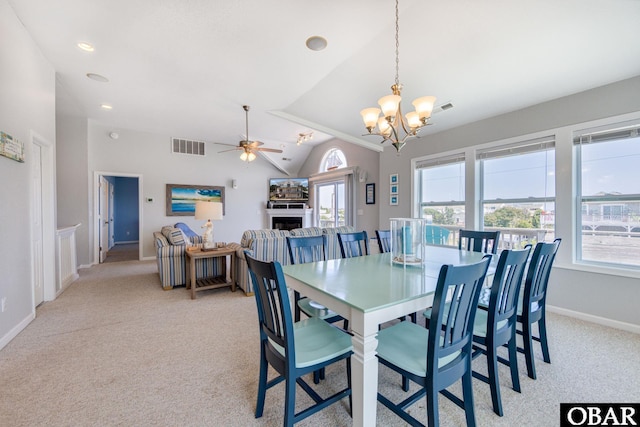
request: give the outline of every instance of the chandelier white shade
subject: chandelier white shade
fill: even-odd
[[[415,109],[403,117],[401,107],[401,94],[402,86],[399,82],[399,23],[398,0],[396,0],[396,29],[395,33],[396,47],[396,69],[395,84],[391,86],[392,94],[381,97],[378,101],[380,108],[375,107],[362,109],[361,114],[364,123],[369,135],[377,135],[383,138],[382,143],[389,140],[399,153],[407,140],[417,136],[420,129],[427,125],[433,110],[436,97],[432,96],[425,96],[415,99],[412,103]]]

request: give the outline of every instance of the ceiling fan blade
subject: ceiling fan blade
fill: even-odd
[[[247,145],[251,147],[252,148],[256,148],[263,145],[265,144],[259,141],[250,141]]]
[[[254,151],[270,152],[277,153],[282,153],[283,151],[279,149],[263,148],[253,148]]]
[[[217,142],[215,142],[215,144],[220,145],[230,146],[233,147],[237,147],[236,145],[232,144]]]
[[[240,150],[242,148],[238,147],[236,147],[234,148],[221,151],[217,152],[220,153],[224,153],[234,151]],[[229,144],[225,144],[223,145],[227,145]]]

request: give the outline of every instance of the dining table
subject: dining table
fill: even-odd
[[[432,304],[440,269],[444,264],[463,265],[480,262],[485,254],[456,249],[452,247],[428,245],[423,252],[423,259],[412,264],[393,261],[391,252],[344,259],[338,259],[282,266],[287,286],[292,289],[348,319],[353,344],[352,369],[352,422],[354,426],[376,426],[376,418],[378,383],[378,361],[376,357],[377,333],[381,324],[414,312],[420,312]],[[490,268],[494,268],[498,258],[494,256]]]

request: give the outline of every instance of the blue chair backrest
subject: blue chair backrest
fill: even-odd
[[[263,262],[251,257],[245,250],[245,256],[252,281],[258,314],[261,345],[263,349],[267,354],[267,359],[278,372],[282,373],[287,369],[293,370],[295,366],[294,337],[293,332],[293,323],[288,294],[286,284],[280,263],[275,261],[269,262]],[[274,348],[274,344],[284,348],[284,356]]]
[[[459,249],[465,249],[468,251],[481,252],[495,254],[497,251],[500,235],[500,231],[483,231],[467,230],[461,229],[459,232],[459,238],[458,245]]]
[[[375,230],[377,240],[379,248],[380,253],[386,253],[391,251],[391,230]]]
[[[545,307],[547,286],[552,266],[560,244],[562,239],[558,238],[552,243],[545,243],[541,242],[537,243],[530,261],[524,286],[523,307],[523,315],[528,317],[531,322],[540,318]]]
[[[519,294],[531,247],[532,246],[528,245],[522,250],[505,250],[501,252],[492,283],[489,303],[487,325],[487,335],[493,330],[494,336],[500,335],[500,339],[495,339],[496,342],[503,342],[508,340],[512,328],[516,325]],[[502,327],[498,328],[498,323],[507,320]]]
[[[369,243],[366,231],[361,232],[347,233],[339,233],[337,234],[341,252],[342,258],[348,258],[366,255],[369,255]]]
[[[487,255],[479,263],[455,266],[451,265],[443,265],[440,271],[433,303],[431,320],[429,322],[429,329],[427,359],[427,372],[434,373],[434,380],[441,385],[457,380],[461,375],[460,369],[452,369],[451,363],[463,364],[470,367],[473,327],[480,292],[492,255]],[[445,366],[439,366],[440,360],[459,352],[459,356]],[[452,295],[451,302],[447,304],[448,295]]]
[[[287,246],[289,253],[291,264],[305,263],[326,260],[326,236],[322,235],[312,236],[293,237],[289,236],[286,238]]]

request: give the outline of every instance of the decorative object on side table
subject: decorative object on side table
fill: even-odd
[[[201,227],[205,230],[203,234],[203,244],[202,251],[208,251],[217,249],[217,245],[214,243],[213,232],[213,224],[211,220],[223,220],[223,214],[222,203],[217,202],[197,201],[195,205],[195,219],[200,220],[206,219],[208,221]]]

